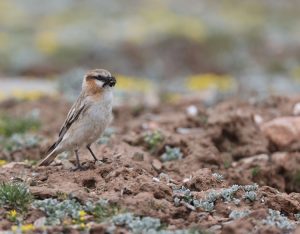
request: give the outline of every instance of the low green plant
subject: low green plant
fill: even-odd
[[[46,222],[47,225],[58,225],[62,223],[65,219],[70,218],[76,223],[81,224],[84,220],[86,214],[92,215],[97,222],[101,222],[108,218],[113,216],[119,212],[119,207],[112,205],[106,200],[102,199],[94,203],[89,201],[85,204],[81,204],[77,201],[73,199],[68,199],[61,201],[55,199],[49,198],[51,199],[37,200],[33,202],[33,207],[37,209],[41,210],[45,213],[47,217]]]
[[[292,178],[292,182],[294,186],[298,189],[300,189],[300,170],[297,171],[297,172],[293,174]]]
[[[275,226],[281,229],[288,230],[294,229],[295,225],[294,223],[285,216],[280,213],[280,211],[269,209],[268,214],[268,216],[262,221],[263,223],[264,224],[272,226]]]
[[[175,205],[179,206],[181,200],[190,204],[193,200],[193,195],[192,197],[191,191],[183,186],[181,188],[177,189],[178,188],[173,189],[173,193]]]
[[[249,191],[245,192],[244,196],[243,197],[244,199],[250,201],[250,202],[254,202],[257,198],[256,192],[252,191],[247,192]]]
[[[231,167],[231,161],[230,160],[226,160],[225,162],[224,160],[224,168],[227,169]]]
[[[185,203],[193,210],[197,208],[201,208],[203,210],[207,212],[211,212],[214,210],[215,202],[219,199],[225,202],[232,202],[237,205],[239,205],[241,200],[236,197],[236,193],[240,190],[242,190],[245,192],[243,198],[248,200],[252,202],[257,199],[256,191],[258,187],[257,183],[252,185],[244,185],[246,186],[238,185],[233,185],[228,188],[224,188],[218,191],[212,190],[208,193],[204,199],[195,199],[192,192],[188,189],[183,186],[179,188],[173,187],[173,199],[175,206],[179,206]]]
[[[207,198],[203,200],[199,200],[195,199],[194,198],[190,190],[182,186],[181,188],[177,189],[173,189],[173,194],[175,206],[179,206],[182,202],[184,202],[196,208],[200,208],[204,210],[204,211],[211,212],[214,210],[214,203],[217,199],[219,195],[219,194],[213,191],[208,194]]]
[[[238,185],[234,185],[229,188],[225,189],[224,188],[221,192],[221,196],[223,199],[223,200],[228,202],[233,200],[234,197],[233,197],[238,190],[239,190],[240,186]]]
[[[109,204],[108,200],[101,199],[95,203],[89,202],[86,203],[85,210],[90,213],[95,217],[96,221],[101,222],[108,218],[113,216],[117,214],[120,210],[118,206],[116,205]]]
[[[222,175],[218,173],[214,173],[211,175],[215,178],[217,178],[215,179],[219,182],[222,182],[224,179],[223,175]]]
[[[8,152],[12,152],[23,149],[24,148],[28,148],[37,146],[41,140],[39,137],[31,134],[14,134],[9,137],[0,139],[0,144],[3,148],[4,150]]]
[[[198,228],[184,229],[170,230],[166,230],[167,226],[161,223],[160,219],[151,217],[138,217],[131,213],[122,213],[112,217],[112,223],[113,225],[108,228],[112,234],[116,231],[116,226],[119,226],[127,228],[130,232],[130,233],[137,234],[172,234],[202,234],[209,233]]]
[[[166,153],[162,154],[161,159],[163,162],[167,161],[178,160],[182,159],[183,154],[182,153],[179,147],[172,147],[166,146],[165,148],[165,152]]]
[[[154,131],[152,132],[146,132],[144,135],[143,140],[145,143],[148,149],[153,152],[154,151],[156,150],[159,144],[161,144],[164,139],[164,137],[162,133],[158,131]]]
[[[156,233],[160,228],[161,230],[162,225],[159,219],[150,217],[142,217],[142,218],[134,216],[132,213],[124,213],[114,216],[112,219],[114,225],[127,227],[133,233]]]
[[[258,189],[258,184],[255,183],[251,185],[247,185],[243,186],[243,188],[246,192],[255,191]]]
[[[75,200],[74,199],[61,201],[61,202],[56,199],[48,198],[50,199],[41,200],[37,200],[32,203],[33,207],[42,211],[46,214],[47,217],[46,222],[47,225],[57,225],[61,224],[64,219],[68,217],[77,220],[80,218],[79,212],[83,209],[80,203]]]
[[[22,134],[27,132],[28,131],[33,131],[39,129],[41,125],[40,121],[35,117],[34,116],[30,116],[14,118],[4,115],[3,114],[0,118],[0,135],[4,136],[5,137],[9,137],[16,133],[20,133]]]
[[[251,213],[250,212],[249,210],[234,210],[230,213],[229,218],[236,220],[234,219],[239,219],[247,216]]]
[[[30,192],[26,186],[26,185],[19,183],[2,183],[0,186],[0,205],[8,209],[13,209],[17,210],[22,211],[26,210],[29,204],[32,202],[33,198],[32,194]]]
[[[207,212],[212,212],[214,210],[214,206],[215,206],[214,202],[212,202],[205,200],[194,200],[193,202],[195,207],[197,207],[198,209],[198,207]]]
[[[251,171],[252,177],[255,177],[259,175],[261,171],[261,168],[259,166],[257,166],[253,168],[252,169]]]

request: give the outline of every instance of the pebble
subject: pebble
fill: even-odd
[[[35,219],[34,226],[37,228],[41,228],[45,226],[46,221],[46,217],[42,217],[40,218],[36,220]]]
[[[197,116],[198,112],[198,110],[196,106],[195,105],[191,105],[186,108],[186,112],[188,116],[193,117]]]
[[[155,170],[161,170],[162,168],[162,164],[159,160],[155,159],[152,161],[152,165]]]
[[[294,142],[299,141],[300,137],[300,117],[298,116],[296,117],[282,117],[276,118],[268,122],[262,124],[261,126],[261,130],[267,138],[277,145],[279,147],[286,147],[290,145],[290,144]]]
[[[296,103],[294,106],[293,110],[293,114],[296,116],[300,115],[300,103]]]
[[[263,120],[262,116],[261,116],[257,114],[256,113],[253,117],[255,123],[258,125],[262,124],[264,120]]]
[[[73,168],[75,166],[68,160],[63,160],[61,161],[63,169],[69,170]]]

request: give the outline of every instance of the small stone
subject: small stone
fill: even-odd
[[[28,165],[26,163],[20,162],[11,162],[9,163],[8,163],[2,166],[2,168],[9,169],[11,169],[15,167],[16,166],[22,166],[28,168]]]
[[[152,178],[154,182],[160,182],[159,178],[155,177]]]
[[[257,114],[255,114],[253,118],[255,123],[258,125],[262,124],[264,120],[263,120],[262,116],[261,116]]]
[[[167,174],[163,173],[160,173],[159,176],[159,180],[168,184],[170,182],[170,178]]]
[[[34,177],[36,177],[40,174],[38,173],[34,172],[30,174]]]
[[[293,113],[295,116],[300,115],[300,102],[295,104],[293,109]]]
[[[195,105],[191,105],[186,108],[186,112],[188,116],[193,117],[197,116],[198,112],[198,110],[196,106]]]
[[[184,178],[183,181],[183,183],[186,183],[190,181],[192,179],[190,178]]]
[[[278,152],[273,154],[272,153],[271,159],[272,157],[272,161],[277,165],[282,165],[287,164],[285,163],[289,161],[288,155],[289,156],[286,152]]]
[[[95,162],[95,166],[99,166],[104,164],[105,163],[100,160],[98,160]]]
[[[211,226],[208,230],[214,233],[215,232],[221,229],[223,227],[220,225],[215,225]]]
[[[159,160],[155,159],[152,161],[152,165],[155,170],[161,170],[162,166],[162,164]]]
[[[269,160],[269,156],[266,154],[258,154],[260,155],[255,155],[251,157],[240,160],[242,162],[245,164],[250,164],[254,162],[264,162]],[[236,167],[238,165],[235,161],[232,165],[234,166],[232,167]]]
[[[191,130],[190,128],[178,128],[176,129],[177,133],[182,134],[188,134],[192,131]]]
[[[68,160],[63,160],[61,161],[63,168],[64,169],[69,170],[73,168],[75,166]]]
[[[265,136],[275,144],[279,147],[286,147],[293,143],[294,142],[298,141],[300,137],[300,117],[281,117],[272,120],[261,125],[261,129]]]
[[[42,217],[40,218],[36,220],[35,219],[34,225],[36,228],[40,228],[44,226],[45,226],[46,221],[46,217]]]
[[[46,181],[48,178],[48,176],[46,175],[41,175],[38,179],[41,181]]]

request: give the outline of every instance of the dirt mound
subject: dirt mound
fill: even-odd
[[[293,232],[297,226],[297,215],[300,211],[300,156],[296,148],[290,148],[288,144],[283,148],[278,148],[269,136],[262,129],[262,125],[280,117],[293,115],[293,108],[300,98],[274,97],[264,101],[256,102],[226,101],[208,109],[196,101],[188,103],[184,102],[172,105],[168,104],[151,109],[121,107],[115,110],[114,133],[107,136],[105,144],[96,144],[92,146],[97,155],[102,162],[93,163],[92,158],[87,151],[81,150],[80,158],[87,170],[74,172],[70,170],[75,160],[73,156],[59,158],[52,166],[37,168],[27,163],[10,163],[0,167],[0,181],[24,181],[37,199],[58,198],[74,198],[83,204],[89,201],[104,199],[137,216],[158,218],[170,230],[195,228],[216,233],[245,233],[255,230],[255,233],[272,233]],[[48,146],[54,139],[67,111],[66,104],[60,100],[43,99],[32,103],[3,103],[0,108],[10,115],[16,115],[38,108],[43,126],[39,132],[45,139],[34,149],[24,149],[18,153],[21,157],[16,157],[11,154],[9,158],[19,161],[42,158]],[[28,216],[24,221],[33,222],[44,215],[31,208],[30,212],[38,217]],[[93,224],[91,231],[108,229],[107,224]],[[1,222],[0,227],[8,230],[13,223]],[[59,225],[48,229],[53,232],[62,229]],[[196,114],[188,111],[191,106],[197,110]],[[295,145],[295,141],[290,141],[290,146]]]

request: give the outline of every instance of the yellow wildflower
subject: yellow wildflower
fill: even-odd
[[[214,88],[218,90],[219,91],[228,91],[232,89],[234,87],[235,83],[234,78],[228,75],[220,75],[209,73],[206,74],[200,74],[188,77],[187,84],[188,89],[193,90],[204,90]]]
[[[12,210],[8,212],[7,217],[10,221],[15,222],[17,220],[17,216],[18,214],[16,210]]]
[[[293,79],[297,82],[300,82],[300,66],[297,67],[291,70],[291,75]]]
[[[36,45],[38,49],[42,52],[46,54],[52,54],[58,49],[59,43],[56,33],[52,31],[41,31],[43,32],[39,32],[36,37]]]
[[[32,224],[25,224],[27,225],[22,225],[21,227],[21,231],[24,232],[31,231],[35,229],[34,225]]]
[[[43,95],[43,93],[39,91],[35,90],[29,91],[24,91],[20,89],[14,89],[12,92],[12,96],[16,98],[17,99],[21,100],[25,100],[32,101],[40,99]]]
[[[17,211],[15,210],[10,210],[12,211],[8,211],[10,212],[8,213],[10,217],[16,217],[17,215]]]
[[[86,228],[86,224],[82,223],[80,225],[80,229],[85,229]]]
[[[6,164],[8,162],[6,160],[0,159],[0,166],[2,166]]]
[[[84,210],[80,210],[79,212],[79,216],[82,217],[86,215],[87,214]]]
[[[152,86],[151,82],[145,79],[140,78],[136,77],[127,76],[121,75],[117,75],[118,81],[116,88],[121,91],[129,91],[146,92],[150,90],[151,90]]]

